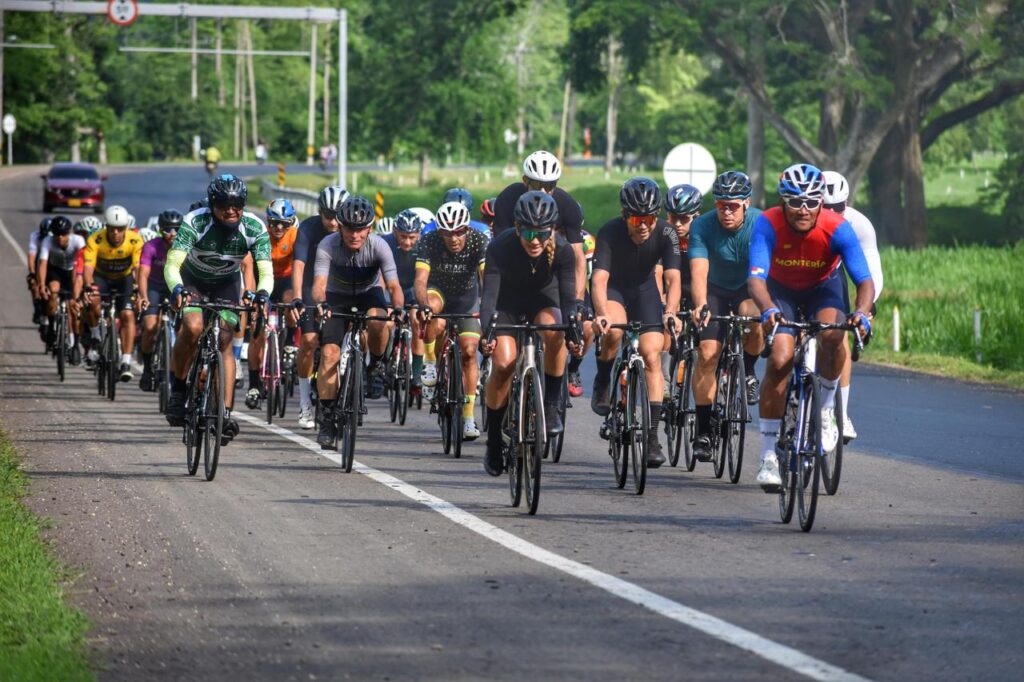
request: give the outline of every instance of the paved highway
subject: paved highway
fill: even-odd
[[[606,450],[584,399],[569,414],[567,447],[561,464],[545,466],[541,509],[535,518],[509,507],[506,482],[482,473],[482,444],[469,444],[461,461],[442,456],[436,425],[425,412],[413,414],[404,429],[388,425],[383,403],[374,401],[359,437],[359,473],[345,474],[294,426],[294,403],[282,428],[267,429],[253,412],[234,443],[222,451],[221,469],[212,484],[186,475],[179,431],[167,428],[150,395],[124,385],[115,404],[98,397],[89,374],[76,368],[61,385],[31,326],[22,265],[13,245],[0,252],[0,284],[12,294],[0,311],[0,422],[24,455],[32,483],[29,506],[54,520],[51,533],[61,558],[82,571],[71,598],[95,623],[91,641],[105,679],[246,677],[252,679],[859,679],[1019,679],[1024,631],[1024,469],[1019,458],[1024,398],[1016,393],[866,366],[857,367],[853,401],[860,438],[848,456],[840,495],[822,499],[814,531],[808,536],[778,522],[775,501],[753,484],[754,432],[739,486],[715,480],[703,464],[692,474],[667,468],[652,472],[642,498],[614,488]],[[204,191],[205,175],[193,167],[112,169],[107,196],[143,217],[171,205],[183,207]],[[0,176],[0,221],[22,246],[41,216],[35,169],[13,169]]]

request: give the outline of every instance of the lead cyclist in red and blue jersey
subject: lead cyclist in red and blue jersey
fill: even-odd
[[[813,317],[825,323],[843,323],[846,319],[842,280],[839,268],[840,260],[857,286],[856,310],[851,317],[863,334],[870,334],[869,314],[874,296],[874,287],[864,253],[850,224],[839,214],[822,209],[825,184],[822,172],[811,164],[796,164],[784,170],[779,182],[780,205],[766,210],[755,220],[750,246],[749,291],[761,311],[762,322],[768,332],[781,319],[792,321]],[[782,326],[778,330],[767,365],[760,397],[761,464],[757,480],[767,492],[776,492],[781,484],[775,447],[784,407],[786,385],[792,366],[795,342],[793,329]],[[817,366],[822,388],[821,404],[832,407],[842,366],[838,346],[845,340],[845,331],[831,330],[818,336]],[[823,448],[830,451],[839,435],[833,418],[826,422],[823,408]]]

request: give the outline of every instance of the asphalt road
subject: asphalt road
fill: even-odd
[[[179,431],[167,428],[151,396],[123,384],[115,404],[97,396],[90,375],[76,368],[61,385],[31,326],[22,265],[13,246],[0,251],[0,285],[13,294],[0,310],[0,422],[22,452],[32,481],[30,507],[53,520],[52,535],[61,558],[82,571],[71,598],[94,622],[91,643],[102,666],[101,679],[417,679],[856,679],[1019,679],[1024,631],[1024,471],[1019,458],[1024,400],[1020,394],[865,366],[857,367],[852,408],[861,436],[849,452],[839,495],[822,499],[814,531],[808,536],[778,522],[775,501],[753,485],[753,432],[740,485],[714,480],[705,464],[692,473],[666,468],[652,472],[643,497],[615,489],[597,420],[580,400],[570,413],[564,461],[545,467],[541,510],[535,518],[509,507],[506,481],[482,473],[482,444],[468,444],[460,461],[442,455],[436,425],[424,411],[403,428],[388,425],[383,403],[373,402],[358,443],[359,473],[345,474],[294,426],[294,402],[281,430],[246,419],[240,437],[222,452],[221,470],[212,484],[186,475]],[[113,170],[108,195],[140,216],[189,203],[206,185],[201,169]],[[20,245],[38,221],[38,178],[31,168],[0,174],[0,219]]]

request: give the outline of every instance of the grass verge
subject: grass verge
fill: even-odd
[[[896,353],[889,349],[872,347],[867,350],[863,361],[875,364],[898,367],[936,376],[979,383],[1005,386],[1024,391],[1024,372],[1006,370],[986,365],[980,365],[970,360],[931,353]]]
[[[27,486],[27,477],[19,470],[17,456],[6,435],[0,430],[0,680],[94,680],[89,667],[84,640],[88,624],[83,616],[66,605],[63,599],[61,567],[50,554],[40,538],[41,522],[20,502]]]

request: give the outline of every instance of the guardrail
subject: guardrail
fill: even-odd
[[[307,190],[288,188],[281,188],[277,184],[266,179],[261,179],[260,186],[262,195],[269,200],[273,198],[285,198],[290,200],[297,212],[305,217],[318,213],[318,193]]]

